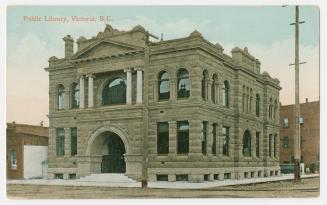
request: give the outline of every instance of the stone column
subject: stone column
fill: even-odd
[[[223,125],[220,123],[218,124],[217,122],[216,131],[216,152],[217,152],[216,156],[218,157],[222,157],[223,155],[223,147],[222,132]]]
[[[136,103],[142,103],[143,99],[143,70],[140,68],[135,69],[137,70],[137,92]]]
[[[71,133],[70,128],[64,128],[65,134],[65,156],[71,156]]]
[[[201,156],[202,158],[202,145],[200,135],[201,137],[201,121],[199,120],[190,120],[189,123],[190,127],[189,134],[189,151],[190,155],[197,156]]]
[[[176,155],[177,151],[177,134],[176,136],[177,130],[177,122],[175,121],[169,121],[169,155],[173,155],[172,156]]]
[[[94,80],[95,76],[91,74],[89,75],[88,76],[88,107],[90,108],[94,106]]]
[[[127,85],[126,88],[126,104],[132,104],[132,70],[130,69],[125,69],[124,72],[126,72]]]
[[[81,76],[80,79],[80,103],[79,108],[81,109],[85,107],[85,101],[84,97],[85,99],[84,88],[84,76]]]
[[[175,100],[177,96],[176,93],[177,89],[176,84],[176,78],[171,78],[170,83],[170,98],[171,100]]]
[[[206,84],[207,96],[207,100],[208,102],[212,102],[211,93],[211,88],[212,80],[207,80]]]

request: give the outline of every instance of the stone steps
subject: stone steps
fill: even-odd
[[[110,182],[121,183],[125,183],[138,182],[121,173],[103,173],[101,174],[93,174],[83,177],[79,179],[77,179],[77,181],[90,182]]]

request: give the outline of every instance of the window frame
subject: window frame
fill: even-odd
[[[57,157],[61,157],[65,155],[65,129],[63,128],[57,128],[56,131],[56,155]],[[59,135],[61,134],[63,133],[63,135]],[[62,133],[59,132],[63,131],[62,132]]]
[[[229,131],[230,127],[224,126],[223,125],[222,132],[222,145],[223,149],[222,152],[223,156],[229,156],[229,143],[230,139],[228,138],[230,138],[229,134],[230,130]],[[226,132],[224,134],[224,130],[225,128]]]
[[[157,122],[157,155],[168,155],[169,153],[169,123],[167,122]],[[160,126],[162,125],[166,126],[166,130],[165,131],[161,131]],[[162,144],[159,142],[163,142],[161,141],[166,141],[163,148],[162,149]]]
[[[164,71],[160,71],[158,78],[158,101],[162,101],[169,100],[170,98],[170,80],[169,73],[167,71],[163,70]],[[168,92],[165,94],[168,96],[166,96],[162,93],[161,92],[161,84],[165,82],[168,82]],[[168,77],[169,78],[163,78],[163,77],[166,73]]]
[[[191,87],[190,82],[191,84],[190,80],[190,76],[188,70],[184,69],[186,68],[182,68],[178,70],[177,75],[177,99],[181,99],[188,98],[190,97],[190,93]],[[180,87],[179,85],[181,80],[185,80],[183,79],[187,80],[187,85],[184,84],[185,88],[185,92],[183,96],[180,91],[182,91],[183,90],[178,87]],[[188,75],[187,76],[183,76],[183,74],[182,72],[185,72],[184,75]]]
[[[189,122],[187,121],[177,121],[177,154],[180,155],[185,155],[189,153],[189,128],[190,130]],[[180,128],[184,125],[182,125],[183,123],[187,124],[187,130],[180,130]],[[180,145],[184,142],[184,143],[188,143],[185,145]]]

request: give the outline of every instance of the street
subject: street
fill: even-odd
[[[144,190],[140,188],[124,188],[102,187],[81,187],[45,185],[21,185],[7,184],[7,196],[12,199],[81,199],[79,198],[88,199],[124,198],[224,198],[264,198],[293,197],[318,197],[320,188],[319,177],[302,179],[300,184],[295,184],[291,181],[283,181],[269,182],[246,185],[229,186],[212,188],[187,190],[185,189],[150,189]]]

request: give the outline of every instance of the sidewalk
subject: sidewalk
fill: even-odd
[[[289,174],[276,177],[271,177],[257,178],[238,180],[228,180],[208,182],[197,183],[183,182],[149,182],[148,185],[149,188],[155,188],[178,189],[197,189],[217,187],[234,185],[249,184],[267,182],[287,180],[293,179],[293,174]],[[85,182],[74,180],[70,180],[54,179],[50,180],[42,179],[35,179],[33,180],[7,180],[7,184],[18,184],[41,185],[46,185],[69,186],[75,186],[80,187],[85,186],[108,187],[141,187],[141,182],[130,182],[126,183],[112,182]],[[306,178],[319,177],[319,174],[310,174],[306,175],[302,175],[301,178]]]

